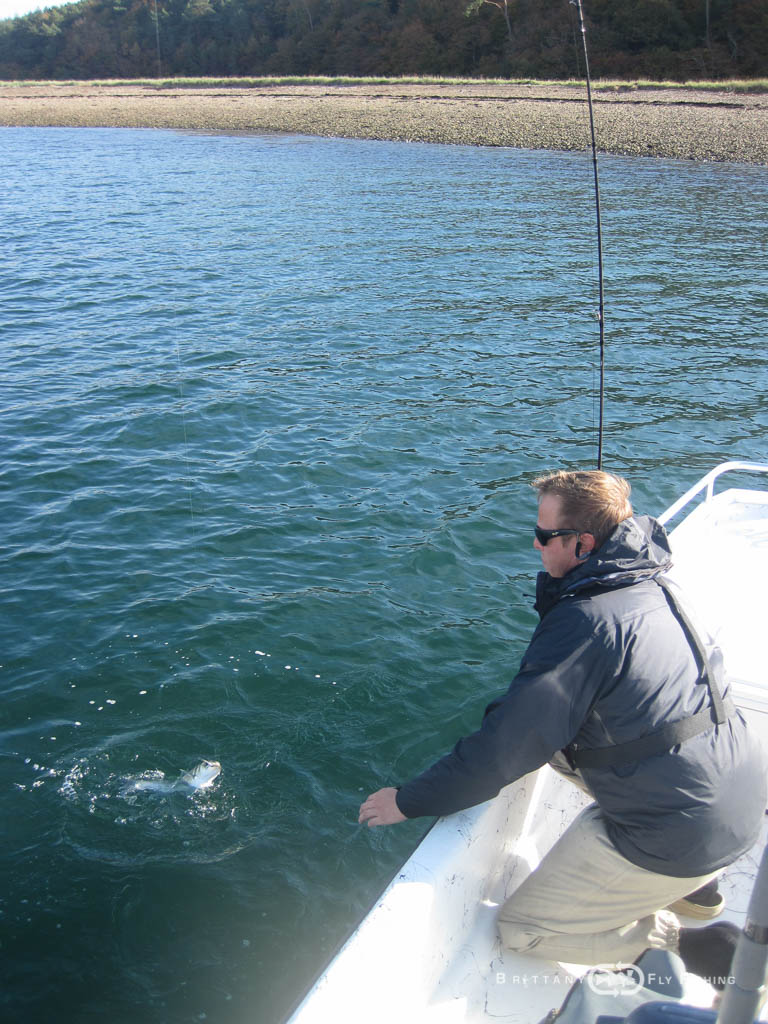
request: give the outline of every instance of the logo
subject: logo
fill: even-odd
[[[598,965],[592,968],[585,974],[584,979],[591,991],[597,995],[602,995],[612,997],[628,996],[635,995],[644,988],[646,979],[643,970],[636,964],[619,964],[609,965]]]

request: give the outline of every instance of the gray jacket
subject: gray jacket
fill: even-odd
[[[654,732],[665,723],[687,718],[709,705],[709,692],[687,637],[654,578],[670,568],[670,551],[664,528],[647,516],[624,520],[598,550],[561,580],[539,573],[536,607],[541,619],[508,692],[488,705],[481,727],[421,775],[399,788],[397,804],[406,817],[448,814],[493,797],[505,785],[546,764],[557,751],[570,747],[599,748],[627,742]],[[766,803],[766,775],[762,752],[737,710],[725,722],[652,757],[611,767],[583,768],[583,774],[605,816],[611,840],[628,860],[657,873],[689,878],[722,868],[748,850],[757,839]],[[726,696],[720,650],[706,642],[712,675]]]

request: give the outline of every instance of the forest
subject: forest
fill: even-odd
[[[0,21],[0,76],[1,80],[296,75],[363,76],[431,76],[554,79],[584,78],[577,9],[569,0],[81,0],[22,17]],[[768,75],[768,2],[764,0],[583,0],[593,77],[682,81],[762,77]]]

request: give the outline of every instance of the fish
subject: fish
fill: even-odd
[[[181,786],[187,786],[193,789],[199,789],[206,788],[212,784],[221,772],[222,768],[221,764],[217,761],[203,760],[191,771],[183,773],[177,781],[177,784]]]
[[[140,779],[128,785],[124,790],[124,794],[143,791],[167,794],[173,792],[193,791],[208,788],[220,774],[222,769],[220,762],[205,759],[194,768],[181,774],[178,779],[172,781],[164,779]]]

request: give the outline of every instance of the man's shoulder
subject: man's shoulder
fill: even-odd
[[[630,584],[609,586],[596,582],[561,598],[541,620],[530,642],[551,641],[556,637],[571,638],[566,643],[574,644],[588,641],[596,645],[613,645],[617,631],[625,632],[643,628],[644,621],[650,616],[660,615],[672,619],[663,591],[651,579]]]
[[[543,650],[547,653],[547,660],[556,660],[566,658],[580,647],[599,646],[604,635],[611,631],[611,623],[614,618],[608,611],[604,601],[595,595],[580,594],[563,598],[554,605],[541,620],[531,638],[526,655],[536,654],[537,660]]]
[[[626,610],[645,610],[668,605],[664,593],[654,577],[636,578],[624,577],[618,574],[583,580],[580,586],[565,595],[560,604],[566,606],[568,602],[584,616],[597,617],[614,616]]]

